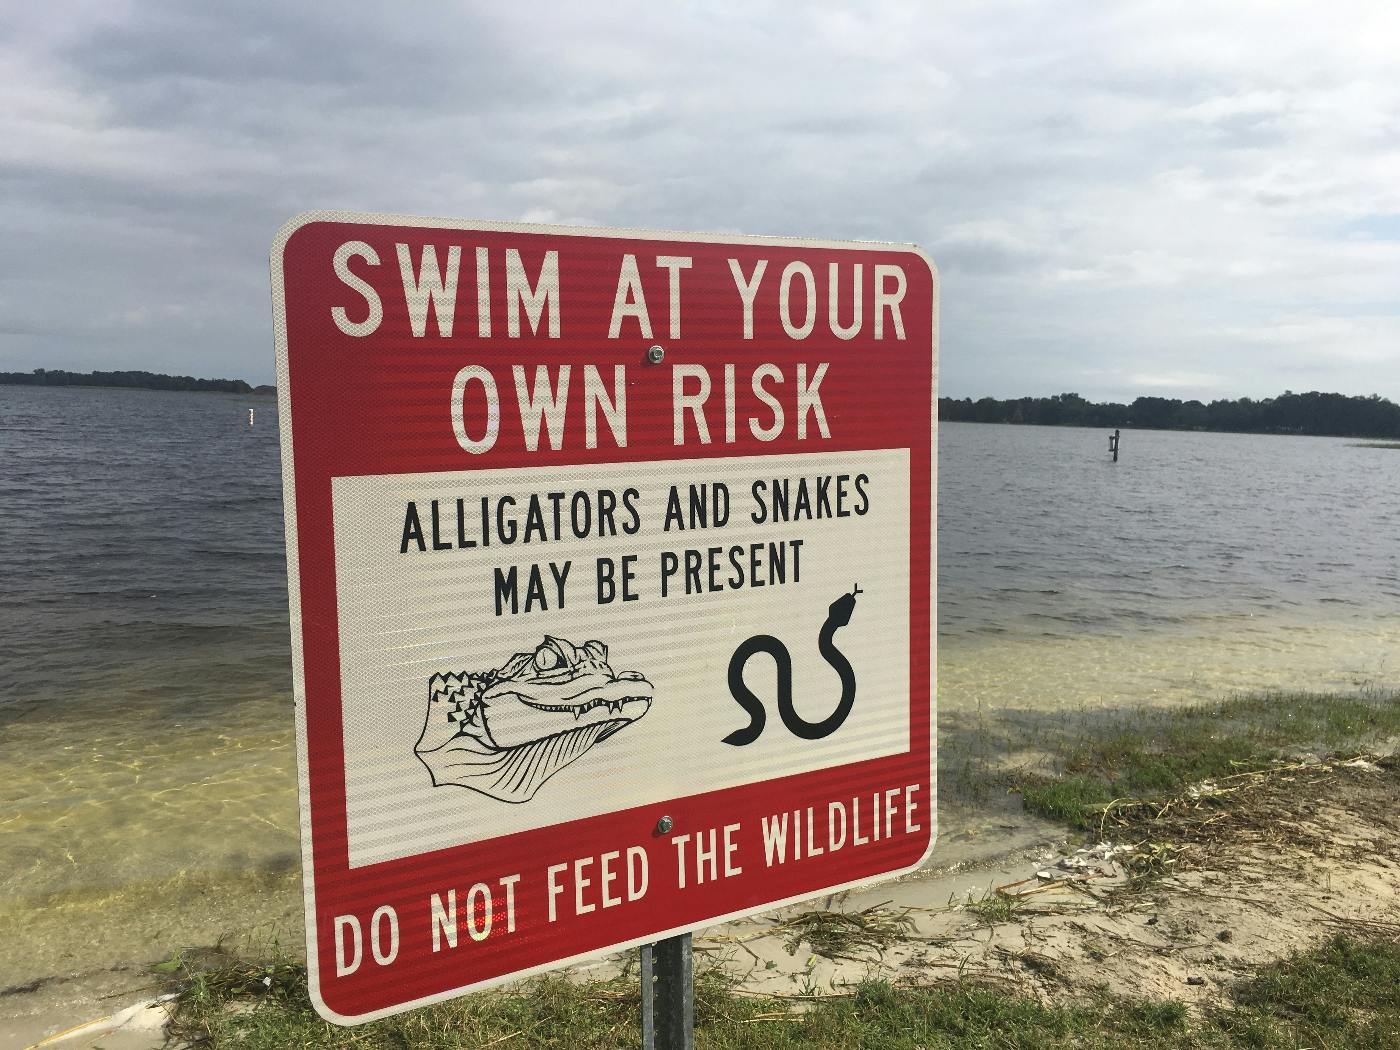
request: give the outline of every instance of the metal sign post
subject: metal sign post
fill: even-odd
[[[642,1036],[643,1050],[695,1050],[693,1011],[694,995],[692,939],[689,933],[641,946]]]

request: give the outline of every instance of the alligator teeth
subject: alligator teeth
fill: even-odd
[[[612,700],[601,698],[595,699],[579,705],[567,708],[573,715],[576,722],[585,715],[597,708],[602,708],[612,714],[621,714],[630,698],[625,697]],[[547,708],[540,707],[541,711]]]

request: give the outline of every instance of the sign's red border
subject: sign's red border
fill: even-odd
[[[312,998],[320,1014],[337,1023],[358,1023],[651,941],[915,870],[927,860],[936,838],[936,530],[938,282],[932,261],[913,245],[550,226],[311,211],[295,218],[278,232],[271,253],[300,790],[308,964]],[[348,240],[351,227],[382,232],[387,228],[430,234],[507,235],[528,245],[572,239],[633,242],[654,251],[667,245],[808,253],[869,259],[887,255],[917,261],[930,305],[928,355],[903,362],[921,386],[927,368],[927,445],[905,430],[895,445],[851,435],[831,449],[910,447],[911,526],[911,673],[927,667],[927,681],[911,680],[910,753],[650,805],[510,836],[510,851],[522,857],[572,858],[587,851],[593,841],[633,841],[650,834],[658,814],[666,811],[681,829],[713,826],[713,815],[737,812],[746,794],[791,809],[917,776],[923,779],[927,841],[900,840],[830,865],[830,882],[815,884],[777,868],[740,895],[721,883],[689,893],[685,904],[643,921],[604,916],[591,925],[578,924],[580,938],[565,951],[544,937],[492,954],[464,979],[460,958],[406,974],[384,971],[331,987],[324,983],[332,916],[430,887],[460,886],[471,866],[472,845],[354,869],[348,863],[330,477],[463,468],[420,457],[408,466],[395,459],[409,446],[393,441],[385,414],[376,415],[372,387],[349,391],[341,406],[330,403],[337,379],[335,362],[311,360],[301,292],[288,301],[287,270],[297,275],[299,245],[327,235]],[[655,447],[541,454],[513,463],[499,456],[489,466],[549,465],[658,458]],[[422,421],[411,395],[395,408],[418,439]],[[725,455],[724,446],[679,450],[677,457]],[[357,430],[358,440],[326,432],[334,421]],[[764,452],[812,451],[776,443]],[[912,381],[897,371],[886,379],[896,385]]]

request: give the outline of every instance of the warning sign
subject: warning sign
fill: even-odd
[[[350,1023],[918,866],[935,840],[933,748],[936,274],[924,255],[907,245],[700,236],[311,213],[286,226],[272,252],[312,996],[328,1019]]]

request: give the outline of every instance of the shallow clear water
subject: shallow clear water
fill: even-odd
[[[286,595],[275,401],[268,398],[121,390],[0,388],[0,536],[0,769],[0,900],[139,883],[192,871],[290,864],[297,855]]]
[[[197,895],[212,936],[248,917],[247,880],[295,872],[298,850],[286,596],[275,402],[271,398],[97,389],[0,388],[0,866],[0,912],[39,932],[0,951],[0,963],[19,974],[48,964],[12,954],[49,941],[44,922],[136,923],[156,942],[165,910]],[[1036,722],[1067,712],[1202,699],[1264,686],[1338,688],[1395,683],[1400,622],[1400,451],[1357,447],[1346,440],[1129,431],[1119,464],[1110,463],[1102,430],[945,425],[940,444],[939,665],[945,764],[981,740],[1033,735]],[[951,840],[984,818],[954,801],[943,827]],[[277,891],[295,907],[290,881]]]
[[[1120,462],[1110,462],[1105,431],[956,424],[943,426],[940,447],[940,700],[944,710],[1016,711],[1111,706],[1210,698],[1234,691],[1269,687],[1345,689],[1396,682],[1400,635],[1400,450],[1372,448],[1345,439],[1136,431],[1124,432]]]

